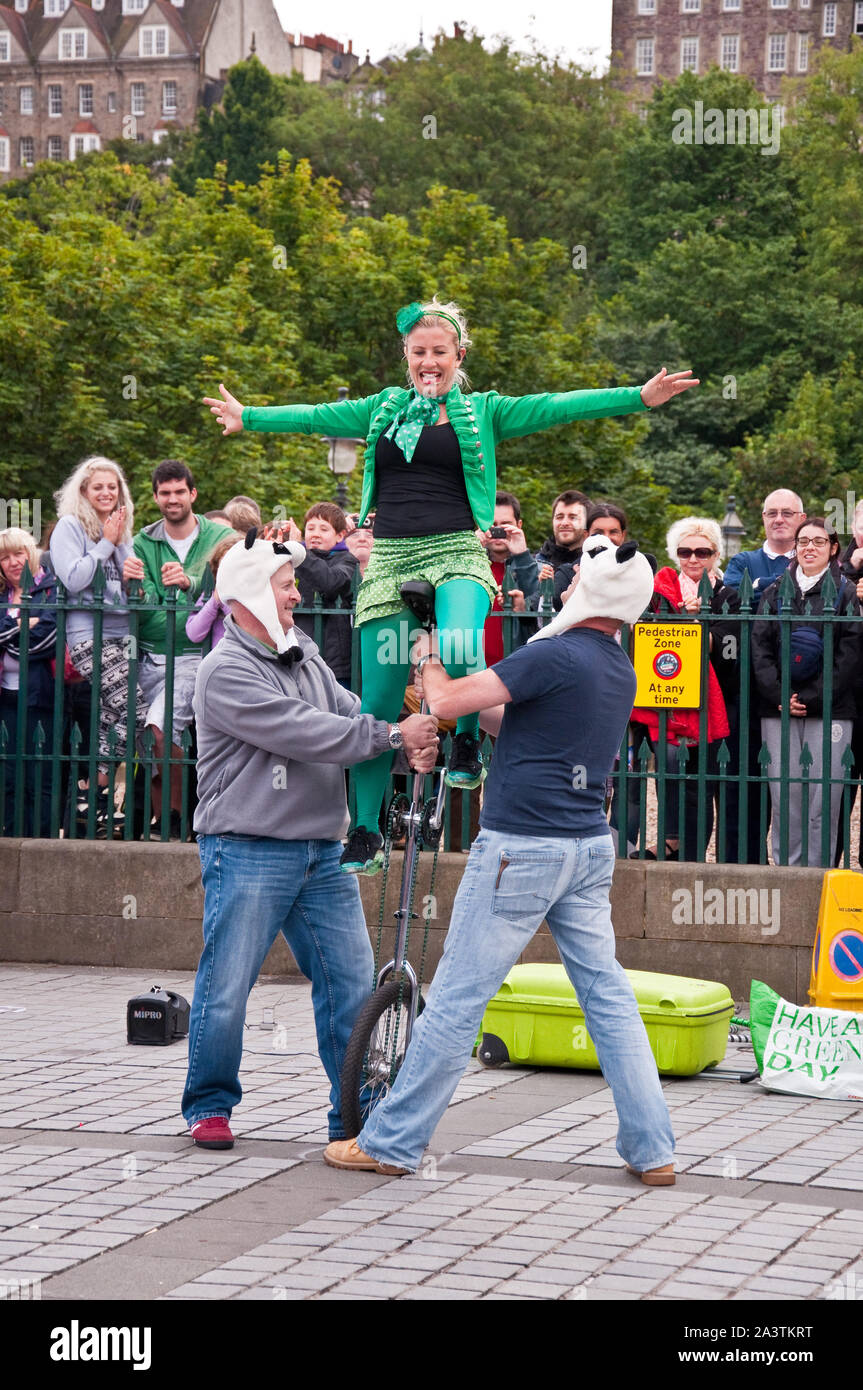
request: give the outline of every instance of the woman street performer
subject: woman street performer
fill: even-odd
[[[243,430],[314,433],[367,440],[360,522],[375,508],[374,545],[358,598],[355,620],[361,632],[362,710],[393,724],[401,708],[408,674],[413,619],[400,598],[400,587],[406,580],[424,580],[434,585],[439,646],[447,673],[455,679],[484,669],[482,629],[496,591],[487,556],[475,532],[492,526],[497,486],[495,451],[498,442],[573,421],[622,415],[660,405],[698,383],[688,370],[669,375],[664,368],[644,386],[508,397],[493,391],[470,394],[463,361],[472,342],[460,306],[434,300],[404,306],[395,317],[407,364],[408,388],[390,387],[373,396],[334,403],[246,408],[220,384],[221,400],[204,398],[226,435]],[[356,768],[356,817],[340,865],[348,872],[374,874],[383,863],[378,821],[392,754],[388,752]],[[479,785],[483,776],[477,715],[459,718],[447,775],[450,785],[469,789]]]

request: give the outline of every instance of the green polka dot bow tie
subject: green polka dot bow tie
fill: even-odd
[[[432,398],[421,395],[415,390],[407,405],[400,410],[391,424],[385,432],[385,437],[393,441],[402,452],[406,460],[410,462],[417,446],[422,429],[437,422],[442,398]]]

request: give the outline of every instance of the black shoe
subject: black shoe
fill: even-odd
[[[373,875],[379,872],[383,865],[382,838],[379,834],[373,833],[361,825],[351,833],[340,860],[340,867],[344,872],[358,874]]]
[[[479,740],[468,734],[462,733],[454,736],[452,749],[445,777],[447,784],[453,787],[470,790],[480,785],[486,773],[481,757]]]

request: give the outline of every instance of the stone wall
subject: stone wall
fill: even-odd
[[[200,949],[203,900],[197,851],[194,845],[0,839],[0,959],[13,961],[141,968],[143,987],[156,977],[168,984],[167,972],[195,969]],[[723,981],[738,1001],[747,1001],[751,978],[762,979],[791,1001],[805,1002],[822,880],[821,870],[619,861],[611,899],[620,961],[628,967]],[[440,957],[453,901],[466,859],[463,854],[440,854],[433,903],[427,904],[430,862],[425,856],[419,873],[415,909],[433,908],[425,975],[429,979]],[[391,954],[402,855],[393,855],[385,907],[384,951]],[[365,912],[373,942],[380,917],[381,877],[360,879]],[[554,961],[558,957],[547,927],[543,926],[526,951],[524,960]],[[266,960],[265,973],[290,975],[297,970],[281,938]],[[418,966],[423,932],[416,922],[410,955]]]

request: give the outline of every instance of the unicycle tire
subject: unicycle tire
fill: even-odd
[[[410,988],[401,978],[389,978],[369,997],[359,1013],[347,1046],[341,1074],[341,1115],[346,1137],[353,1138],[359,1134],[366,1116],[390,1091],[404,1058],[410,1002]],[[417,1013],[422,1011],[425,1002],[420,995]]]

